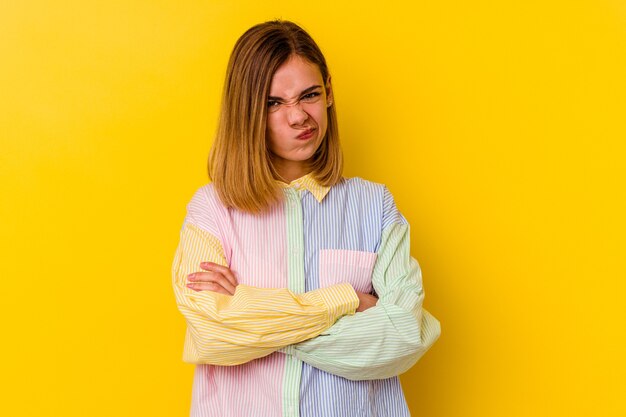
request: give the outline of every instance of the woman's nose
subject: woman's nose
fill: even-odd
[[[308,117],[308,113],[303,109],[302,104],[298,102],[288,107],[287,112],[288,110],[288,118],[290,125],[299,125],[303,123]]]

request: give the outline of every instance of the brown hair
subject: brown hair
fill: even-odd
[[[282,200],[282,192],[275,180],[278,176],[272,163],[266,141],[267,103],[272,78],[277,69],[293,55],[299,56],[318,66],[325,84],[329,79],[329,71],[323,54],[309,34],[296,24],[288,21],[275,20],[256,25],[249,29],[238,39],[230,56],[223,93],[221,109],[216,136],[209,156],[208,171],[215,188],[224,205],[252,213],[260,213]],[[311,160],[311,173],[318,182],[326,186],[333,186],[341,180],[343,161],[338,132],[336,111],[335,104],[327,108],[328,125],[325,137]]]

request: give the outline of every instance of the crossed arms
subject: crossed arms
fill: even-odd
[[[356,380],[389,378],[408,370],[437,339],[440,333],[439,322],[422,308],[424,294],[419,266],[409,253],[409,225],[401,222],[392,223],[383,231],[377,259],[372,275],[372,284],[379,298],[375,306],[354,315],[362,301],[349,283],[344,283],[297,295],[285,288],[277,289],[260,288],[234,283],[225,271],[222,277],[228,281],[212,290],[195,290],[189,287],[188,275],[197,271],[201,263],[206,262],[227,266],[219,240],[208,232],[187,221],[181,233],[181,239],[173,265],[173,283],[178,306],[188,323],[184,355],[184,361],[198,364],[237,365],[280,351],[290,354],[315,367],[345,378]],[[220,269],[214,265],[208,269]]]

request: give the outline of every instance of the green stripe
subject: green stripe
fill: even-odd
[[[288,278],[288,288],[295,293],[305,293],[304,258],[303,219],[301,201],[298,192],[292,188],[288,188],[284,190],[285,192],[285,211],[287,234]],[[299,396],[302,367],[302,362],[290,354],[286,355],[285,370],[283,381],[283,417],[299,417]]]
[[[393,223],[383,231],[377,259],[372,275],[372,283],[379,296],[378,304],[365,312],[343,317],[319,337],[300,343],[294,349],[294,355],[315,368],[352,380],[362,380],[383,379],[398,375],[407,370],[424,354],[437,339],[440,333],[440,324],[431,314],[422,309],[424,293],[422,287],[421,271],[418,263],[410,255],[410,233],[408,224]]]

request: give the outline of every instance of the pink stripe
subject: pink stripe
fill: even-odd
[[[271,417],[282,417],[282,401],[276,399],[281,399],[283,373],[285,356],[280,353],[275,353],[270,356],[253,361],[243,365],[228,367],[224,367],[208,365],[197,365],[195,370],[192,399],[191,417],[250,417],[250,411],[254,410],[255,415]]]
[[[371,279],[373,268],[377,258],[377,254],[369,252],[345,250],[329,250],[321,249],[319,255],[319,271],[320,287],[325,288],[335,284],[347,282],[351,284],[356,291],[370,293],[372,289]]]
[[[268,288],[283,288],[288,286],[286,247],[286,224],[285,215],[282,205],[261,216],[246,214],[239,211],[224,209],[211,185],[202,188],[188,205],[189,220],[214,235],[221,241],[229,267],[235,274],[239,283]],[[282,389],[285,359],[283,353],[276,353],[240,366],[225,367],[206,365],[196,365],[193,390],[191,417],[249,417],[252,409],[258,416],[273,417],[282,417],[282,401],[276,401],[282,397]]]

